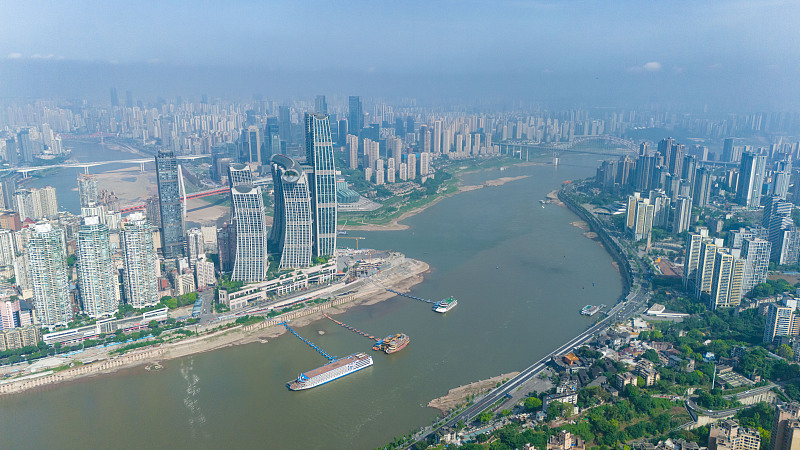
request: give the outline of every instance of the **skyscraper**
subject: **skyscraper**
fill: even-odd
[[[354,135],[359,136],[364,126],[362,102],[360,96],[350,96],[348,102],[348,133]]]
[[[126,303],[136,308],[141,308],[154,305],[159,301],[157,282],[158,265],[153,238],[153,228],[142,213],[133,213],[127,217],[121,228],[120,237],[120,243],[123,253],[123,280]]]
[[[245,131],[243,142],[245,162],[247,162],[253,165],[257,165],[261,164],[261,160],[262,142],[260,128],[254,125],[250,125]]]
[[[296,161],[283,155],[273,155],[272,172],[275,196],[274,220],[269,239],[271,251],[280,255],[280,268],[288,268],[309,267],[311,263],[313,244],[311,195],[307,175]]]
[[[113,253],[111,249],[109,228],[100,222],[100,218],[96,216],[85,217],[83,224],[77,234],[76,239],[77,272],[83,308],[83,312],[93,318],[113,315],[119,310],[119,294],[116,270],[112,259]]]
[[[30,136],[30,131],[27,129],[22,129],[17,135],[17,145],[20,157],[23,162],[28,163],[33,162],[34,149],[34,145],[33,141]]]
[[[244,164],[235,163],[229,165],[228,170],[228,174],[229,186],[234,187],[240,185],[247,184],[252,185],[253,183],[252,173],[249,167]]]
[[[98,185],[96,176],[92,174],[78,174],[77,178],[80,202],[80,207],[84,208],[96,203],[98,199]]]
[[[313,167],[314,172],[310,178],[310,189],[312,201],[314,255],[319,257],[326,256],[335,257],[336,245],[337,207],[335,173],[334,156],[328,117],[320,114],[306,114],[305,118],[306,132],[306,156],[307,164]]]
[[[264,206],[261,188],[248,183],[234,185],[231,189],[231,194],[236,232],[236,246],[232,280],[236,281],[255,282],[263,281],[266,277],[268,266],[267,241],[266,226],[264,219]]]
[[[744,276],[744,261],[727,252],[718,249],[715,256],[714,268],[712,286],[709,299],[709,305],[711,309],[715,310],[722,307],[734,307],[739,305],[742,295],[742,284]]]
[[[711,174],[710,170],[704,167],[700,167],[696,172],[695,180],[692,199],[695,206],[701,207],[705,207],[708,203],[710,199],[711,183]]]
[[[317,95],[315,101],[315,113],[320,114],[327,115],[328,111],[326,99],[325,95]]]
[[[281,146],[280,129],[277,117],[268,117],[265,127],[264,136],[264,144],[261,155],[261,161],[262,165],[269,165],[271,160],[272,155],[278,154],[282,153]]]
[[[764,180],[766,161],[766,156],[762,155],[756,155],[750,152],[745,152],[742,156],[736,193],[736,202],[739,204],[748,208],[758,208],[760,205],[761,193]]]
[[[157,179],[159,198],[161,225],[162,249],[165,258],[170,259],[184,256],[183,236],[184,228],[180,197],[180,191],[177,160],[171,150],[159,150],[156,160]]]
[[[288,106],[279,106],[278,112],[278,116],[279,128],[280,139],[288,143],[292,143],[291,117],[290,110]],[[277,153],[273,148],[273,154]]]
[[[722,155],[720,160],[727,162],[735,162],[739,159],[734,152],[734,148],[735,138],[727,138],[724,139]]]
[[[26,247],[28,258],[28,269],[34,294],[34,304],[37,317],[40,323],[50,328],[60,325],[65,325],[71,321],[74,315],[70,300],[67,267],[65,233],[61,228],[54,228],[50,223],[41,223],[34,226]]]

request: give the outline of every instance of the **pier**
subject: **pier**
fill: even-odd
[[[434,304],[435,302],[431,300],[421,298],[417,297],[407,294],[395,291],[396,290],[386,288],[386,290],[397,295],[402,296],[430,304]]]
[[[336,357],[332,356],[320,348],[312,342],[299,335],[295,330],[288,325],[288,322],[282,322],[281,325],[283,325],[285,328],[302,341],[318,352],[330,361],[333,361],[337,359]]]
[[[323,316],[337,324],[355,333],[363,336],[378,342],[380,341],[380,339],[366,333],[346,324],[331,317],[325,313],[323,313]]]

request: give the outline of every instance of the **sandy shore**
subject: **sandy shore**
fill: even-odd
[[[53,373],[46,371],[39,374],[27,375],[18,380],[10,380],[0,383],[0,395],[22,392],[26,390],[73,380],[110,373],[142,365],[153,370],[169,365],[168,361],[173,359],[233,346],[254,343],[265,343],[287,331],[283,326],[276,325],[245,332],[242,326],[214,332],[155,347],[148,347],[133,351],[120,356],[99,359],[93,362],[82,363],[86,358],[85,354],[74,355],[71,359],[73,363],[79,364],[72,368]],[[324,304],[317,307],[318,311],[305,315],[303,310],[288,313],[297,316],[292,319],[293,327],[300,328],[323,318],[322,311],[330,315],[340,314],[353,307],[373,305],[396,295],[385,291],[389,287],[399,292],[407,292],[410,288],[424,280],[424,273],[429,270],[429,265],[422,261],[405,258],[393,273],[383,274],[371,277],[348,302],[335,306]],[[280,315],[274,319],[280,320]]]
[[[519,372],[512,372],[476,382],[450,389],[446,395],[435,399],[429,402],[427,406],[438,410],[444,415],[454,408],[466,402],[469,397],[484,393],[490,389],[495,387],[498,383],[511,378],[519,374]]]
[[[406,230],[410,226],[400,223],[406,219],[420,213],[444,199],[458,194],[491,186],[500,186],[510,182],[530,177],[528,175],[513,177],[504,177],[487,181],[480,185],[462,185],[459,181],[458,189],[456,192],[446,195],[441,196],[429,203],[401,214],[400,216],[392,220],[388,224],[356,225],[350,225],[339,227],[343,230],[362,231],[385,231]]]

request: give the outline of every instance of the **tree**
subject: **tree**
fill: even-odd
[[[783,358],[788,360],[792,360],[793,358],[793,351],[791,347],[787,344],[783,343],[777,350],[776,353]]]
[[[542,402],[539,398],[535,397],[528,397],[524,402],[524,407],[527,412],[533,412],[539,410],[542,406]]]
[[[659,363],[659,358],[658,354],[655,350],[651,349],[647,349],[642,356],[645,359],[650,361],[654,363]]]
[[[479,422],[482,424],[486,423],[492,420],[493,417],[491,413],[487,411],[480,414],[478,417]]]

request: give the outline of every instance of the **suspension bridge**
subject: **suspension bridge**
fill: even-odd
[[[330,361],[333,361],[337,359],[336,357],[332,356],[320,348],[315,344],[307,339],[299,335],[293,328],[289,326],[288,322],[280,322],[285,328],[302,341],[308,345],[326,358]]]

